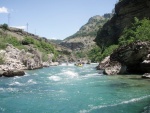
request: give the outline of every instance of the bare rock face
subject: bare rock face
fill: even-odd
[[[115,13],[113,17],[112,17],[110,21],[109,21],[105,24],[104,25],[102,29],[100,29],[95,40],[95,41],[100,47],[107,46],[114,44],[116,44],[124,29],[124,28],[128,27],[133,23],[134,17],[135,17],[139,18],[137,19],[150,18],[150,12],[149,14],[150,8],[150,0],[122,0],[122,1],[117,4],[116,3],[115,9]]]
[[[0,51],[0,55],[3,55],[3,57],[5,61],[3,65],[0,65],[0,70],[6,71],[13,70],[19,70],[30,69],[34,69],[42,67],[42,62],[40,54],[38,51],[39,50],[34,50],[34,49],[29,52],[31,53],[27,52],[23,51],[25,50],[20,50],[16,48],[10,44],[9,43],[6,49],[7,50],[2,50]]]
[[[150,73],[150,42],[144,42],[138,41],[133,43],[132,43],[128,45],[120,47],[113,52],[110,57],[107,57],[99,64],[98,69],[100,69],[104,70],[104,73],[108,75],[124,74],[127,73],[137,73],[135,74],[142,73],[140,74],[146,73]]]
[[[149,53],[141,64],[140,63],[141,69],[142,71],[150,73],[150,55]]]
[[[110,61],[110,56],[108,56],[103,59],[105,60],[102,60],[96,68],[99,70],[103,70],[109,66],[110,64],[109,65]]]
[[[84,44],[81,42],[69,42],[65,41],[60,44],[63,46],[69,48],[72,50],[81,50],[79,49],[84,48]]]
[[[80,28],[79,31],[78,31],[74,34],[73,35],[68,37],[59,44],[61,45],[68,48],[72,50],[90,49],[94,44],[95,46],[95,42],[93,40],[95,39],[97,32],[100,27],[101,26],[107,21],[110,16],[111,18],[111,14],[108,14],[104,16],[99,16],[97,15],[90,18],[87,23]]]
[[[42,68],[43,67],[42,62],[42,60],[40,52],[38,50],[34,49],[31,47],[29,48],[29,52],[25,53],[22,52],[22,54],[24,54],[21,59],[21,60],[25,66],[26,67],[28,68],[26,69],[31,69],[29,70],[34,69]]]
[[[113,61],[117,61],[126,66],[127,66],[127,71],[130,73],[145,73],[150,72],[150,62],[147,57],[150,55],[148,55],[150,52],[150,42],[145,42],[137,41],[137,42],[129,44],[130,45],[124,46],[123,46],[119,48],[115,51],[113,53],[110,57],[110,60]]]
[[[117,61],[112,61],[110,60],[110,56],[106,57],[103,61],[100,62],[99,66],[97,66],[97,69],[100,70],[104,70],[103,73],[107,75],[114,75],[126,73],[126,67],[127,66],[123,65]]]
[[[109,75],[115,75],[119,73],[121,69],[121,64],[118,62],[111,62],[110,61],[109,66],[106,67],[104,71],[104,74]]]

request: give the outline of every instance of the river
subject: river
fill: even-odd
[[[145,109],[149,109],[145,107],[150,104],[150,80],[141,79],[139,75],[110,76],[106,76],[98,73],[100,72],[94,69],[97,64],[85,65],[82,67],[76,67],[72,64],[68,66],[63,65],[55,67],[50,67],[37,70],[27,71],[25,76],[21,77],[16,77],[10,78],[0,77],[0,113],[141,113]]]

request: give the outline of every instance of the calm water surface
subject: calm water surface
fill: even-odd
[[[25,76],[21,77],[7,78],[4,77],[0,78],[0,113],[140,113],[143,111],[144,107],[150,104],[150,81],[146,80],[140,79],[140,76],[133,75],[127,76],[105,76],[98,73],[95,69],[96,63],[91,65],[86,65],[83,67],[76,67],[72,65],[67,66],[63,65],[62,66],[45,68],[31,71],[27,71]]]

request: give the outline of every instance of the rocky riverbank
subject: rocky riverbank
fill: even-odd
[[[9,44],[8,44],[6,49],[4,50],[0,50],[0,56],[2,61],[3,61],[0,66],[0,76],[10,77],[17,76],[22,76],[26,73],[22,70],[28,70],[37,69],[50,66],[58,65],[58,63],[50,62],[42,62],[41,54],[38,50],[33,48],[34,47],[29,47],[28,50],[30,52],[25,52],[25,50],[24,49],[20,50],[14,47],[13,45]]]
[[[122,46],[115,50],[110,56],[105,58],[101,63],[100,61],[99,67],[98,65],[97,69],[103,69],[105,74],[109,75],[124,74],[130,73],[133,74],[139,74],[150,73],[150,42],[146,42],[139,41],[135,42],[125,46]],[[147,77],[149,76],[145,76],[143,77]]]

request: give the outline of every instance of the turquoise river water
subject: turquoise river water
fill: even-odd
[[[94,69],[97,64],[85,65],[82,67],[76,67],[72,64],[73,65],[65,66],[65,65],[40,69],[38,70],[26,71],[26,75],[22,77],[7,78],[3,77],[0,78],[0,113],[144,113],[149,113],[142,111],[148,109],[146,106],[150,105],[150,80],[141,79],[139,75],[113,76],[106,76],[97,73],[100,72]]]

